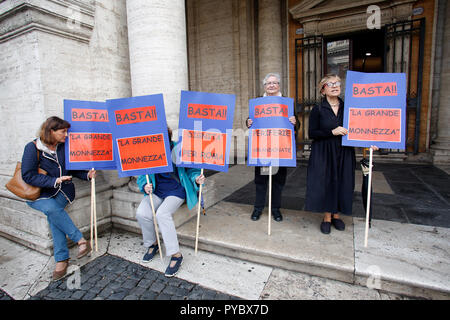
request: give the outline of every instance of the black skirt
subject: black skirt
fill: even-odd
[[[305,205],[305,210],[309,211],[320,212],[341,213],[347,215],[352,215],[352,208],[353,194],[355,182],[355,175],[356,161],[354,148],[342,146],[342,136],[334,136],[331,131],[338,126],[342,126],[343,120],[343,110],[344,106],[341,99],[339,111],[337,116],[335,115],[326,99],[323,100],[321,105],[314,107],[310,114],[309,129],[310,138],[313,138],[307,172],[307,187]]]

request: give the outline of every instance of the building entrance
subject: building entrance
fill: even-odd
[[[409,153],[418,154],[419,148],[420,114],[422,105],[423,59],[425,18],[411,20],[389,24],[378,30],[364,30],[346,34],[329,36],[317,35],[295,39],[295,95],[296,101],[295,106],[300,125],[297,135],[297,144],[298,150],[309,150],[310,140],[308,136],[308,118],[310,110],[320,102],[321,98],[316,85],[324,75],[330,73],[335,73],[343,79],[342,96],[345,96],[345,79],[347,70],[363,72],[386,72],[391,73],[396,72],[405,73],[407,78],[407,141],[405,150],[384,150],[389,153]]]

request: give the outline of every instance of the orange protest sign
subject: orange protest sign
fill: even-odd
[[[252,131],[251,148],[252,158],[257,159],[291,159],[293,150],[292,149],[292,130],[283,128],[268,128],[266,129],[253,129]]]
[[[215,120],[227,120],[227,106],[213,105],[193,103],[189,103],[187,110],[188,111],[187,116],[189,118],[195,118]]]
[[[96,109],[76,108],[72,108],[71,111],[71,121],[80,121],[101,122],[107,122],[109,121],[108,116],[108,110]]]
[[[69,145],[69,156],[70,162],[78,162],[101,161],[112,161],[113,157],[112,134],[108,133],[89,133],[83,132],[79,133],[75,132],[70,132],[68,137]]]
[[[283,104],[274,103],[272,104],[264,104],[255,106],[255,115],[254,113],[255,118],[271,117],[275,116],[282,117],[288,117],[288,106]]]
[[[151,168],[167,166],[167,163],[165,150],[164,137],[162,133],[161,134],[147,135],[145,136],[129,137],[117,139],[117,143],[122,171],[134,170]]]
[[[182,137],[182,148],[181,161],[189,163],[196,163],[220,165],[222,166],[225,164],[226,144],[226,134],[222,133],[188,130],[184,129]]]
[[[349,127],[347,139],[349,140],[382,141],[397,142],[401,142],[401,128],[402,110],[397,108],[373,108],[369,109],[357,108],[349,108]]]
[[[385,83],[374,83],[364,84],[354,83],[352,89],[353,97],[356,98],[381,97],[390,96],[398,96],[397,87],[397,82],[387,82]]]
[[[117,125],[121,125],[139,123],[151,121],[156,121],[157,117],[156,106],[146,106],[142,107],[127,109],[116,110],[114,113],[116,122]]]

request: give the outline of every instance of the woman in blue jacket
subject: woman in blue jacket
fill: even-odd
[[[26,145],[23,154],[21,171],[23,180],[30,185],[41,187],[40,197],[34,201],[27,201],[28,206],[42,212],[46,215],[52,233],[56,265],[53,275],[53,280],[58,280],[66,274],[69,260],[69,252],[66,237],[67,236],[74,242],[78,244],[79,249],[77,258],[81,258],[91,251],[90,245],[73,222],[65,210],[66,205],[73,202],[75,195],[75,190],[72,180],[72,175],[84,180],[95,178],[96,170],[86,171],[79,170],[69,171],[65,169],[65,152],[64,145],[70,123],[57,117],[49,117],[41,126],[38,138]],[[37,173],[39,168],[45,170],[47,175]]]
[[[148,174],[150,184],[147,183],[147,175],[142,175],[137,178],[137,183],[140,189],[145,195],[140,204],[136,213],[136,217],[142,230],[144,245],[147,249],[142,261],[146,263],[152,260],[159,250],[154,226],[153,217],[149,196],[151,194],[156,214],[156,219],[164,241],[166,250],[166,255],[171,257],[170,263],[165,272],[166,277],[173,277],[178,271],[182,263],[183,257],[179,249],[179,245],[176,231],[172,216],[181,205],[186,201],[189,210],[195,207],[198,200],[197,192],[200,184],[204,183],[205,177],[200,174],[200,169],[178,167],[173,163],[173,172],[169,173]],[[171,139],[171,131],[169,128],[169,136]],[[171,150],[174,146],[171,141]]]

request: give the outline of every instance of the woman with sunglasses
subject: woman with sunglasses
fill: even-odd
[[[341,80],[338,75],[328,74],[320,81],[319,88],[322,99],[321,104],[312,109],[309,118],[309,138],[313,139],[307,172],[307,184],[305,210],[325,213],[320,229],[322,233],[327,234],[331,233],[331,224],[339,231],[345,230],[345,225],[338,214],[351,215],[355,181],[355,175],[356,161],[354,147],[342,146],[342,137],[348,133],[347,129],[343,127],[344,103],[340,97],[341,91]],[[375,146],[371,146],[375,150],[379,149]]]

